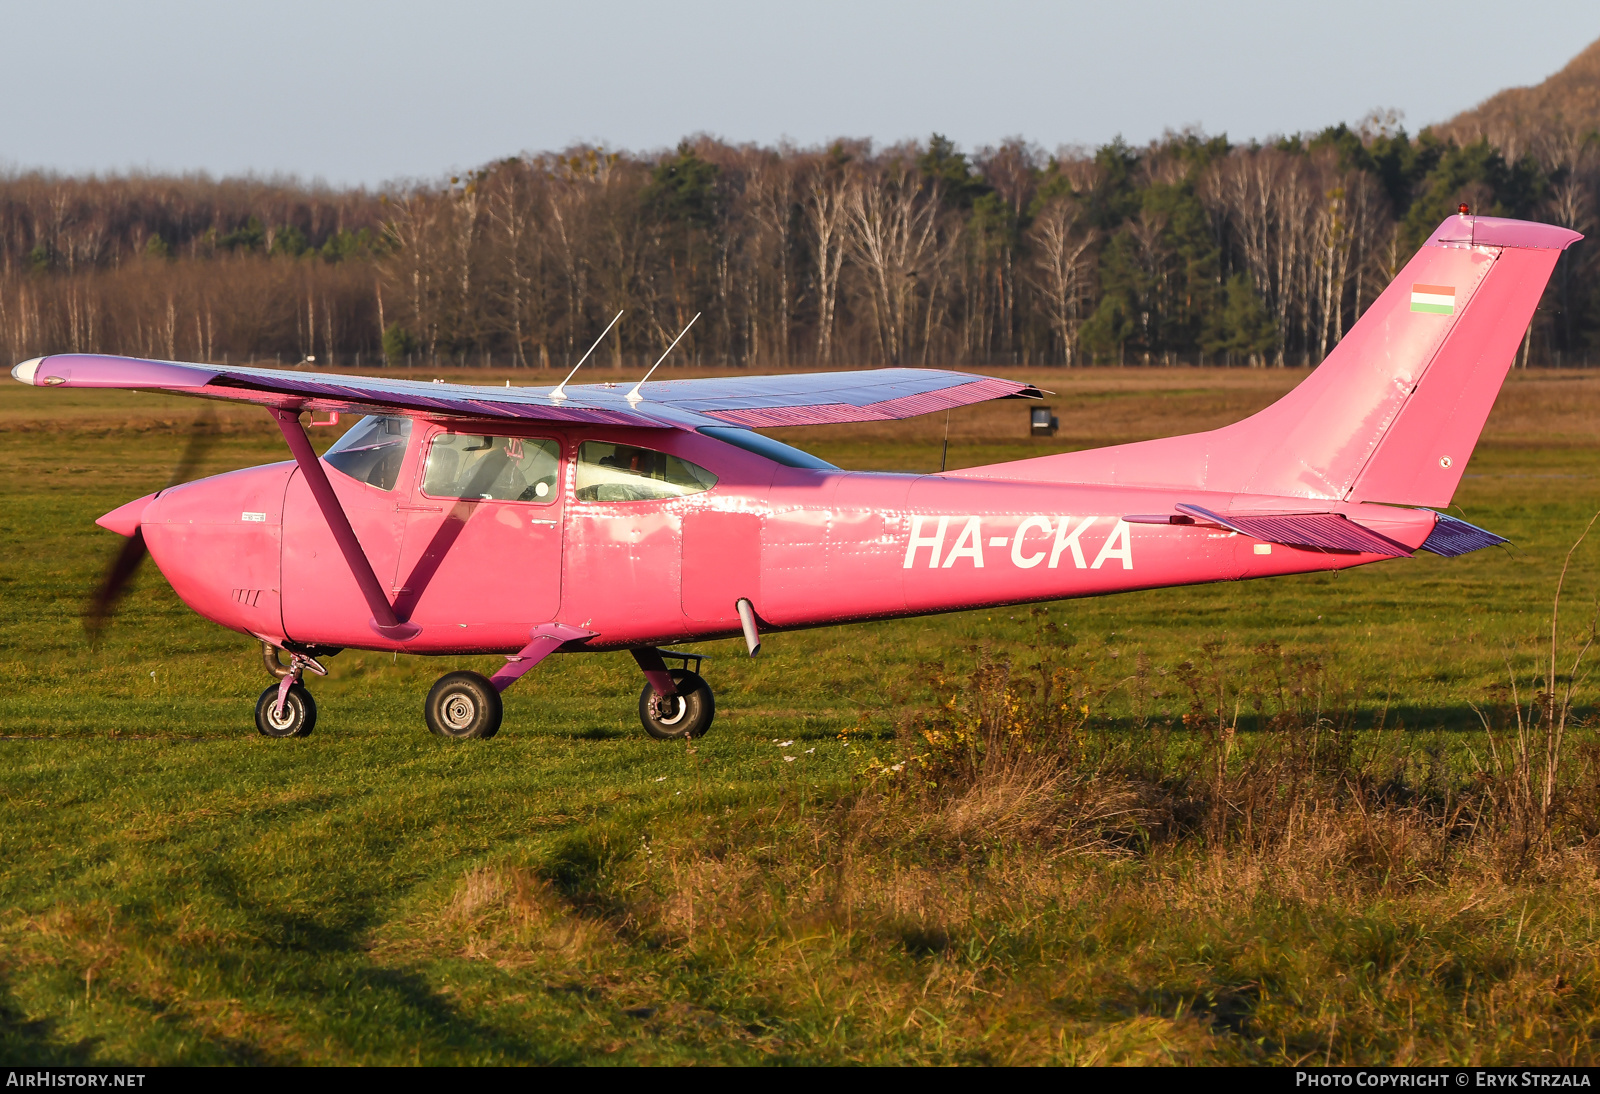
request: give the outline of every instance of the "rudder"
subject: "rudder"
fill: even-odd
[[[1446,220],[1310,376],[1281,399],[1249,418],[1217,430],[967,470],[954,476],[1071,483],[1161,487],[1333,501],[1372,501],[1441,506],[1449,501],[1559,254],[1582,235],[1551,225],[1460,214]]]
[[[1449,505],[1561,251],[1558,247],[1506,246],[1499,248],[1467,310],[1455,324],[1350,487],[1348,500],[1443,507]]]

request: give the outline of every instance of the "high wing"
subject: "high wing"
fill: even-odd
[[[1000,398],[1040,398],[1042,393],[1030,384],[945,370],[897,368],[844,372],[669,380],[648,383],[635,397],[625,385],[607,383],[570,386],[562,396],[549,387],[493,387],[262,368],[205,365],[88,354],[62,354],[30,359],[11,370],[17,380],[37,386],[132,389],[254,403],[276,409],[358,413],[388,412],[420,417],[464,417],[480,419],[523,419],[650,428],[694,428],[700,425],[776,426],[894,420]]]

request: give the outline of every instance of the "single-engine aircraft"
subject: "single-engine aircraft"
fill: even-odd
[[[572,386],[502,388],[72,354],[32,358],[11,370],[18,381],[42,387],[131,389],[261,404],[275,417],[294,459],[178,484],[120,506],[97,522],[129,539],[101,602],[113,599],[147,549],[183,602],[208,619],[256,639],[275,678],[255,705],[258,731],[277,738],[310,734],[318,713],[303,677],[326,672],[319,659],[347,648],[448,656],[504,654],[507,662],[492,678],[461,670],[442,675],[425,700],[427,726],[448,738],[491,738],[502,723],[501,693],[553,652],[629,651],[644,673],[640,719],[654,738],[697,736],[711,725],[715,706],[697,655],[670,645],[743,635],[753,656],[766,632],[1219,581],[1339,569],[1426,552],[1452,557],[1506,540],[1444,514],[1560,252],[1583,237],[1558,226],[1470,215],[1465,205],[1443,223],[1313,373],[1282,399],[1243,421],[1211,431],[934,474],[850,473],[754,431],[760,428],[898,419],[999,398],[1039,397],[1029,384],[957,372],[912,368]],[[366,415],[318,459],[299,418],[305,413]]]

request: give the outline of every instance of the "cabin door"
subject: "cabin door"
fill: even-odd
[[[367,646],[377,638],[368,624],[373,614],[302,474],[296,469],[290,476],[282,506],[281,600],[284,635],[292,640],[324,646]],[[396,506],[409,492],[402,480],[412,428],[408,419],[376,416],[363,419],[333,446],[323,458],[334,493],[379,581],[387,584],[396,567],[405,519]],[[245,517],[270,519],[270,514],[247,513]]]
[[[400,504],[405,526],[395,577],[395,608],[399,617],[423,627],[412,647],[431,650],[499,648],[526,644],[529,627],[553,619],[560,605],[562,537],[561,442],[552,438],[497,436],[440,430],[424,438],[424,450],[408,496]]]

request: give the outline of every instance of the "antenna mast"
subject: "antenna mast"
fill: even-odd
[[[643,399],[640,393],[643,383],[648,380],[653,373],[671,352],[678,343],[699,318],[701,313],[695,315],[646,374],[635,386],[626,397],[630,403],[636,404]]]
[[[574,367],[560,383],[550,392],[549,397],[558,400],[567,398],[564,388],[566,384],[594,351],[620,319],[624,312],[620,310],[617,314]]]

